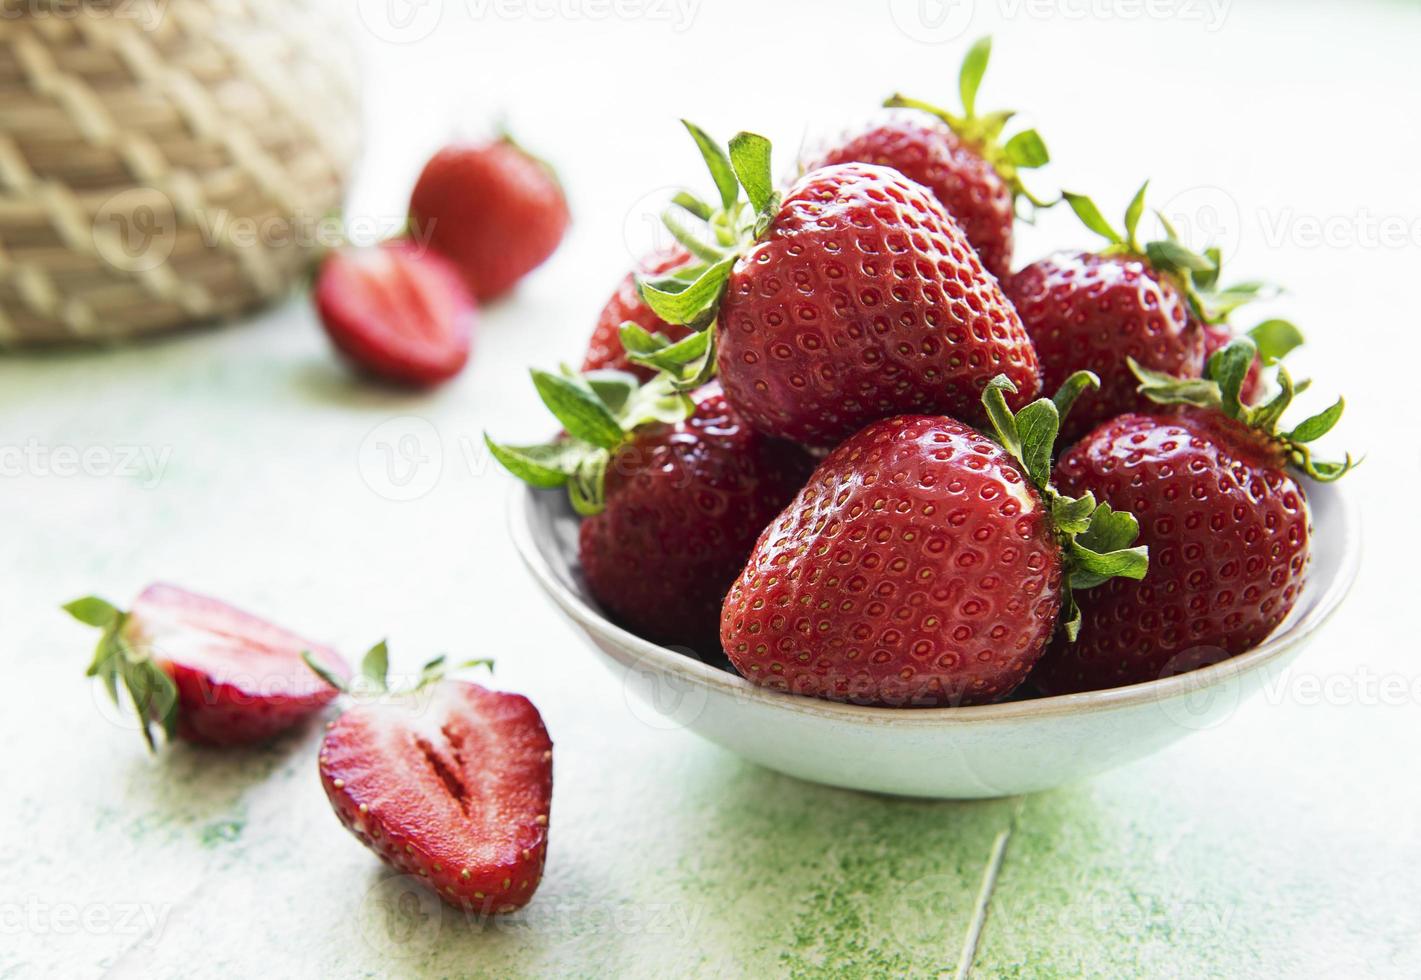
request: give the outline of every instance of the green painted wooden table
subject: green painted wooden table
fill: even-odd
[[[1273,308],[1303,322],[1315,341],[1301,362],[1351,403],[1342,439],[1372,455],[1349,482],[1368,518],[1367,564],[1349,605],[1284,679],[1214,727],[1153,758],[1089,782],[1028,798],[957,804],[882,799],[793,782],[659,723],[582,649],[517,567],[503,524],[508,482],[479,449],[482,430],[529,438],[546,428],[520,365],[575,358],[601,299],[647,239],[651,206],[672,184],[701,180],[674,118],[685,112],[722,134],[744,125],[776,136],[786,161],[806,118],[821,120],[897,87],[947,99],[961,44],[923,44],[906,5],[815,4],[812,17],[741,2],[696,4],[687,30],[644,9],[642,18],[500,16],[446,3],[440,32],[405,45],[370,35],[372,156],[350,215],[371,228],[396,221],[412,173],[455,116],[509,105],[525,139],[562,163],[579,220],[564,250],[512,300],[487,312],[472,369],[446,390],[418,398],[354,382],[336,366],[301,300],[237,326],[116,351],[0,359],[0,541],[4,764],[0,830],[0,976],[954,975],[967,955],[976,976],[1421,976],[1421,677],[1414,638],[1415,512],[1395,488],[1421,480],[1411,386],[1385,380],[1421,355],[1412,285],[1421,260],[1417,70],[1410,50],[1421,20],[1414,5],[1225,4],[1222,22],[1189,20],[1187,3],[1131,18],[1124,8],[976,4],[969,31],[995,30],[999,55],[983,99],[1035,107],[1066,184],[1096,193],[1113,213],[1146,172],[1175,216],[1237,245],[1236,275],[1285,279],[1294,291]],[[156,761],[81,677],[92,636],[56,611],[62,601],[93,590],[123,600],[160,577],[223,596],[356,653],[385,634],[405,667],[439,651],[498,658],[496,683],[535,698],[558,746],[548,877],[527,912],[489,925],[422,903],[338,826],[315,779],[316,728],[256,751],[222,754],[178,747]],[[1019,257],[1081,240],[1068,215],[1054,213],[1024,233]],[[721,84],[653,85],[692,55],[724,57]],[[832,65],[793,60],[791,44]],[[534,57],[558,70],[518,73]]]

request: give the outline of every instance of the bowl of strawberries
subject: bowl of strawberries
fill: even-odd
[[[1079,193],[1045,201],[1025,190],[1020,173],[1047,161],[1046,145],[1031,129],[1003,138],[1009,113],[976,114],[976,94],[990,49],[980,41],[963,62],[960,113],[895,96],[883,116],[808,155],[791,185],[774,182],[769,140],[743,132],[723,146],[688,122],[717,193],[676,195],[665,220],[678,245],[648,257],[606,304],[581,371],[533,372],[534,384],[562,431],[545,445],[487,444],[497,460],[530,486],[513,499],[512,532],[533,577],[637,696],[666,718],[763,765],[812,781],[882,793],[945,798],[993,797],[1045,789],[1137,759],[1192,731],[1217,724],[1296,656],[1343,600],[1359,566],[1359,521],[1335,483],[1353,464],[1317,459],[1311,446],[1339,421],[1344,402],[1295,420],[1296,383],[1280,360],[1302,340],[1295,327],[1276,318],[1239,332],[1231,314],[1268,291],[1258,282],[1221,286],[1219,251],[1191,252],[1164,220],[1161,239],[1141,242],[1144,186],[1116,225]],[[1065,204],[1105,243],[1011,270],[1014,208]]]

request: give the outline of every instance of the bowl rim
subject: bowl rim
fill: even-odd
[[[1344,546],[1338,570],[1314,608],[1254,649],[1198,670],[1118,688],[983,705],[948,707],[883,707],[836,702],[771,690],[734,674],[642,638],[611,621],[560,581],[533,538],[531,521],[539,495],[562,491],[541,490],[516,483],[508,505],[510,532],[521,559],[541,588],[577,625],[633,654],[639,663],[739,700],[763,703],[780,710],[850,723],[909,728],[1024,720],[1093,713],[1155,703],[1241,678],[1302,644],[1331,619],[1352,588],[1360,569],[1362,546],[1361,516],[1356,503],[1335,484],[1326,485],[1325,491],[1336,495],[1340,510]]]

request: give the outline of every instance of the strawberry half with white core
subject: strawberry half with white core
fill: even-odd
[[[690,127],[721,195],[719,210],[681,195],[675,204],[707,220],[715,245],[685,234],[681,242],[703,263],[670,277],[641,284],[645,301],[667,322],[704,328],[701,334],[662,348],[657,355],[674,362],[678,355],[708,363],[708,350],[729,401],[753,426],[768,435],[818,447],[833,446],[869,422],[905,412],[945,413],[982,423],[981,392],[995,375],[1004,373],[1013,381],[1013,407],[1025,406],[1040,390],[1035,353],[1012,307],[954,221],[929,191],[889,168],[853,163],[807,173],[782,199],[771,181],[770,144],[764,137],[742,132],[723,151],[696,127]],[[623,342],[645,354],[653,348],[636,332]]]
[[[613,372],[554,375],[534,371],[534,381],[545,404],[566,429],[567,436],[543,446],[518,447],[489,443],[492,452],[515,476],[536,487],[567,487],[573,506],[584,517],[579,530],[579,558],[590,592],[614,618],[650,641],[686,647],[710,662],[720,659],[718,627],[721,600],[764,527],[798,491],[814,464],[800,447],[766,437],[746,424],[713,383],[686,395],[675,392],[669,375],[639,386],[630,375]]]
[[[553,776],[552,744],[538,711],[526,698],[444,678],[444,657],[426,665],[415,688],[355,705],[329,726],[317,758],[322,784],[335,813],[352,834],[395,870],[416,876],[449,904],[482,915],[511,912],[528,904],[541,881],[548,839]],[[370,650],[362,667],[363,693],[384,692],[389,653],[383,642]]]
[[[350,670],[338,653],[218,600],[164,584],[146,587],[126,613],[96,596],[75,600],[64,607],[76,620],[104,630],[87,674],[101,679],[117,705],[120,681],[127,692],[150,750],[157,748],[153,728],[195,743],[224,746],[259,742],[296,725],[326,705],[338,694],[336,687],[313,676],[303,663],[302,652],[313,651],[331,678],[343,678]]]
[[[988,271],[1001,280],[1010,274],[1017,199],[1024,198],[1035,206],[1047,206],[1025,188],[1019,172],[1049,163],[1047,147],[1035,129],[1022,130],[1003,142],[1004,129],[1015,114],[1011,111],[976,112],[977,94],[991,54],[991,38],[982,38],[967,52],[958,77],[963,111],[957,113],[899,94],[884,103],[897,111],[882,115],[808,158],[805,171],[854,161],[890,167],[929,189],[962,229]]]
[[[947,417],[910,415],[883,420],[866,427],[829,454],[791,504],[762,535],[749,561],[725,599],[721,625],[724,648],[738,670],[756,684],[791,693],[886,707],[918,707],[988,703],[1006,697],[1026,678],[1060,623],[1068,640],[1076,639],[1081,621],[1072,590],[1092,588],[1113,577],[1143,578],[1149,562],[1145,549],[1131,547],[1139,530],[1135,519],[1086,495],[1064,497],[1049,483],[1052,452],[1061,417],[1093,377],[1075,375],[1054,399],[1042,398],[1013,415],[1003,398],[1011,383],[1003,376],[993,380],[982,399],[999,442]]]
[[[1085,628],[1079,643],[1052,647],[1032,676],[1037,688],[1054,695],[1144,682],[1205,666],[1255,647],[1285,620],[1302,592],[1310,559],[1311,522],[1306,495],[1295,470],[1321,481],[1337,480],[1354,465],[1350,457],[1338,464],[1314,460],[1309,444],[1330,430],[1343,413],[1343,401],[1285,432],[1277,426],[1297,390],[1285,368],[1278,371],[1281,392],[1265,405],[1247,406],[1239,394],[1256,352],[1252,342],[1242,338],[1212,357],[1204,379],[1176,379],[1140,369],[1141,391],[1158,405],[1181,406],[1181,411],[1123,415],[1103,424],[1062,455],[1054,476],[1065,492],[1092,493],[1112,506],[1129,508],[1142,517],[1142,535],[1153,556],[1151,573],[1139,582],[1114,581],[1081,597]]]

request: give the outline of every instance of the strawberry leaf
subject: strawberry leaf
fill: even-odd
[[[1294,443],[1310,443],[1322,437],[1332,430],[1340,419],[1345,409],[1345,399],[1339,398],[1334,404],[1322,412],[1307,419],[1291,430],[1286,437]]]
[[[1079,397],[1087,388],[1099,388],[1100,384],[1098,376],[1089,371],[1081,370],[1070,375],[1052,398],[1056,408],[1059,420],[1065,420]]]
[[[1038,487],[1045,487],[1050,481],[1053,450],[1059,430],[1060,420],[1054,401],[1042,398],[1024,407],[1016,416],[1016,425],[1020,440],[1021,461],[1033,483]]]
[[[662,216],[662,222],[675,240],[693,256],[705,262],[716,263],[726,257],[721,250],[703,241],[677,221],[673,212],[667,211]]]
[[[1035,129],[1028,129],[1015,134],[1005,144],[1004,151],[1006,158],[1015,166],[1022,169],[1035,169],[1044,166],[1050,162],[1050,156],[1046,144]]]
[[[592,454],[582,461],[568,483],[569,498],[575,511],[582,517],[593,516],[602,512],[605,507],[605,481],[606,471],[610,458],[610,452],[603,451]]]
[[[638,378],[628,372],[609,369],[603,369],[584,373],[582,379],[614,416],[621,412],[639,386]]]
[[[721,146],[699,127],[685,119],[681,121],[694,140],[710,172],[721,199],[723,209],[728,210],[733,209],[740,195],[735,173]]]
[[[485,443],[496,460],[516,477],[534,487],[548,489],[565,486],[582,454],[582,449],[577,443],[557,442],[543,445],[523,446],[512,446],[497,444],[485,433]]]
[[[965,56],[959,72],[959,92],[966,118],[970,120],[975,116],[976,98],[990,59],[991,49],[991,36],[986,36],[975,41]]]
[[[301,653],[301,658],[308,667],[327,684],[339,691],[345,691],[347,687],[344,679],[336,674],[315,658],[311,651],[304,649]]]
[[[361,674],[373,691],[388,691],[388,678],[389,658],[387,641],[382,640],[370,648],[364,656],[361,665]]]
[[[679,325],[694,324],[712,316],[737,257],[732,255],[708,267],[698,279],[677,289],[671,288],[672,284],[664,282],[654,283],[643,281],[639,284],[642,297],[657,315],[666,322]]]
[[[766,138],[754,133],[740,132],[729,143],[730,163],[755,213],[761,216],[771,212],[776,206],[776,194],[772,177],[771,142]]]
[[[1073,211],[1086,227],[1105,238],[1114,245],[1124,244],[1122,236],[1112,227],[1089,197],[1062,190],[1062,196]]]
[[[1254,342],[1264,366],[1271,366],[1286,357],[1290,352],[1303,344],[1306,340],[1300,330],[1288,320],[1274,318],[1264,321],[1249,331],[1249,336]]]
[[[534,369],[531,373],[536,388],[542,401],[572,437],[602,448],[613,448],[623,441],[625,434],[614,416],[589,387],[565,377]]]
[[[680,207],[689,213],[703,221],[709,221],[715,212],[712,207],[689,192],[682,191],[675,194],[672,199],[673,204]]]
[[[983,403],[997,440],[1013,457],[1020,459],[1022,452],[1021,440],[1015,417],[1005,400],[1004,392],[1014,393],[1018,390],[1006,375],[1000,374],[993,378],[986,386],[983,393]]]
[[[1138,190],[1127,207],[1125,214],[1125,240],[1133,246],[1137,241],[1138,226],[1143,213],[1146,193],[1149,185],[1149,180],[1146,180]]]
[[[68,602],[62,608],[80,622],[93,627],[104,628],[115,622],[121,614],[119,610],[104,599],[94,596],[88,596]]]

